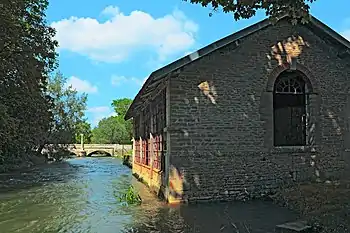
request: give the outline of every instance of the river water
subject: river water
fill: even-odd
[[[122,165],[120,159],[108,157],[93,158],[77,158],[71,159],[66,162],[47,165],[24,171],[7,174],[0,174],[0,233],[61,233],[65,232],[78,233],[82,232],[86,233],[161,232],[206,232],[210,233],[221,232],[259,233],[274,232],[275,225],[296,219],[296,214],[266,202],[257,201],[246,203],[211,203],[191,205],[169,206],[155,198],[144,185],[138,182],[132,177],[130,169]],[[132,184],[138,191],[144,202],[139,206],[126,206],[121,204],[118,199],[119,193],[128,188]]]

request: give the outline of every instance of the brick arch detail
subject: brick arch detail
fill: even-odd
[[[273,69],[268,76],[266,91],[271,92],[273,92],[274,88],[274,85],[275,81],[281,73],[287,70],[290,70],[291,68],[289,63],[285,63],[283,64],[278,66]],[[316,94],[319,93],[319,83],[315,76],[312,73],[307,67],[297,62],[295,71],[298,71],[305,75],[306,79],[307,78],[311,85],[311,89],[312,93]]]

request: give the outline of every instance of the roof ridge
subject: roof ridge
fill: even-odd
[[[268,17],[251,25],[233,33],[226,36],[203,47],[199,49],[192,53],[178,59],[152,72],[142,87],[137,94],[133,102],[129,108],[125,116],[125,120],[131,118],[130,113],[131,110],[140,97],[141,93],[147,88],[149,84],[160,79],[166,75],[175,71],[193,62],[198,59],[211,53],[225,46],[254,33],[273,24],[273,23]],[[346,47],[350,50],[350,42],[318,19],[310,14],[309,13],[311,23],[322,30],[327,34],[333,38],[339,43]],[[289,13],[277,18],[277,22],[289,16]]]

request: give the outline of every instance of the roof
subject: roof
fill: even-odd
[[[237,42],[241,39],[259,31],[273,24],[269,19],[265,19],[261,21],[243,29],[237,32],[225,37],[202,48],[165,66],[151,73],[151,74],[146,81],[134,99],[125,116],[125,121],[133,117],[135,110],[139,108],[142,103],[141,98],[145,93],[149,93],[155,90],[161,81],[165,78],[171,76],[175,72],[189,64],[195,62],[199,58],[203,57],[227,45],[232,43]],[[310,15],[310,19],[309,24],[311,23],[316,29],[320,30],[341,46],[344,47],[346,52],[350,54],[350,42],[346,39],[316,18]],[[278,19],[278,21],[288,17],[288,14]]]

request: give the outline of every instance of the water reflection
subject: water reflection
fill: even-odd
[[[105,158],[75,158],[68,161],[68,163],[54,164],[22,172],[0,175],[0,232],[8,233],[15,232],[23,233],[66,232],[78,233],[83,232],[99,233],[136,232],[236,232],[235,227],[241,232],[272,232],[275,225],[288,220],[294,220],[295,215],[285,210],[264,202],[240,203],[218,203],[171,207],[159,201],[148,191],[146,187],[132,178],[130,169],[121,165],[121,161],[115,158],[107,157]],[[116,197],[121,190],[126,190],[131,183],[141,194],[143,201],[142,206],[122,206]]]
[[[104,232],[120,232],[127,223],[131,222],[131,214],[121,214],[117,211],[119,204],[114,195],[115,190],[121,190],[128,186],[132,179],[129,170],[121,165],[121,161],[113,158],[77,158],[71,160],[67,163],[57,164],[25,172],[7,175],[2,175],[1,181],[0,208],[0,226],[1,232]]]
[[[123,232],[136,232],[140,233],[153,232],[174,232],[203,233],[224,232],[230,233],[234,232],[247,233],[262,233],[273,232],[276,225],[288,221],[292,221],[298,218],[296,214],[271,204],[258,201],[254,201],[249,203],[203,203],[195,205],[172,207],[167,207],[159,208],[156,213],[150,211],[148,217],[144,217],[135,224],[132,230],[128,230]]]

